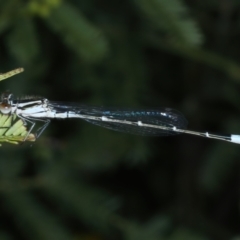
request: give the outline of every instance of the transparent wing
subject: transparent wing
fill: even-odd
[[[179,112],[173,109],[167,108],[163,108],[147,110],[146,109],[138,110],[118,109],[98,107],[91,107],[77,104],[73,103],[55,102],[50,101],[48,106],[58,113],[65,112],[73,112],[80,115],[79,119],[80,118],[85,120],[93,124],[113,130],[133,134],[147,136],[161,136],[174,135],[179,133],[173,131],[172,128],[175,127],[179,129],[186,129],[187,121],[183,115]],[[99,118],[95,120],[88,119],[89,116],[95,117]],[[106,121],[101,120],[101,117],[105,117],[110,120]],[[140,126],[137,124],[139,121],[146,125]],[[126,124],[126,121],[133,123],[131,124]],[[144,126],[149,124],[155,127],[148,126]],[[118,122],[114,122],[114,120],[118,120]]]

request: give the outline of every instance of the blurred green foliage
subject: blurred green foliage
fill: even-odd
[[[169,107],[177,109],[184,113],[189,121],[190,129],[229,132],[235,133],[240,132],[239,111],[240,49],[239,45],[240,37],[239,19],[240,5],[238,1],[162,0],[119,1],[95,0],[82,1],[74,0],[65,1],[55,0],[1,0],[0,5],[0,53],[1,73],[23,66],[26,72],[1,83],[2,91],[9,90],[17,96],[25,95],[41,95],[52,100],[67,101],[106,106],[146,108]],[[236,239],[240,238],[239,221],[239,163],[240,149],[238,145],[189,136],[180,136],[165,138],[146,138],[113,132],[76,120],[53,121],[34,145],[24,144],[20,146],[5,145],[0,150],[0,172],[1,216],[0,239],[50,239],[99,240],[103,239],[150,240],[179,240]]]

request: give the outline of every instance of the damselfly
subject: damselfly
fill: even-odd
[[[4,114],[16,114],[26,124],[30,124],[29,133],[31,133],[37,121],[43,122],[42,126],[36,133],[36,137],[39,137],[49,124],[51,119],[79,118],[89,122],[112,130],[145,136],[162,136],[173,135],[183,133],[221,140],[240,144],[240,135],[236,135],[228,134],[224,135],[205,132],[200,132],[188,130],[186,129],[187,121],[181,113],[173,109],[168,108],[164,108],[149,110],[123,110],[99,107],[91,107],[74,103],[69,103],[50,101],[46,98],[30,97],[18,100],[13,98],[13,95],[9,93],[4,93],[2,96],[2,100],[0,104],[0,111]]]
[[[15,115],[19,117],[25,125],[30,124],[29,133],[25,137],[26,140],[32,131],[37,121],[43,122],[42,127],[37,130],[35,136],[39,137],[49,124],[51,119],[79,118],[89,122],[112,130],[145,136],[162,136],[173,135],[182,133],[226,141],[234,143],[240,144],[240,135],[226,134],[225,135],[206,132],[191,131],[186,129],[187,121],[181,113],[173,109],[167,108],[144,110],[115,109],[99,107],[91,107],[74,103],[70,103],[50,101],[46,98],[32,97],[26,97],[22,99],[14,99],[12,93],[4,93],[1,98],[0,107],[0,112],[4,115]],[[0,80],[5,79],[7,74],[11,76],[24,70],[20,68],[18,72],[12,71],[6,74],[4,78],[4,74],[0,75]]]

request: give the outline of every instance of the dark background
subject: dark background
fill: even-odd
[[[204,131],[240,133],[240,1],[235,0],[126,0],[120,1],[98,0],[73,0],[69,1],[51,0],[0,0],[0,71],[5,72],[18,67],[24,67],[25,72],[1,83],[2,91],[9,90],[17,96],[26,95],[40,95],[52,100],[77,102],[91,105],[139,108],[171,107],[182,112],[189,121],[189,129]],[[114,132],[74,119],[64,120],[53,120],[41,137],[31,147],[28,143],[18,146],[6,144],[0,148],[0,239],[101,240],[105,239],[122,240],[179,240],[240,239],[239,196],[239,173],[240,145],[187,135],[167,137],[143,137]]]

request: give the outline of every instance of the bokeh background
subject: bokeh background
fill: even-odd
[[[125,0],[121,1],[97,0],[0,0],[0,72],[6,72],[18,67],[24,67],[25,72],[1,83],[1,91],[9,90],[17,96],[28,95],[43,96],[51,100],[77,102],[85,104],[123,108],[147,108],[170,107],[181,111],[189,121],[189,129],[240,134],[240,0]],[[169,137],[141,137],[111,131],[77,120],[54,120],[36,143],[17,146],[6,144],[0,148],[0,240],[16,239],[57,240],[179,240],[240,239],[239,194],[239,177],[240,145],[187,135],[180,135]]]

